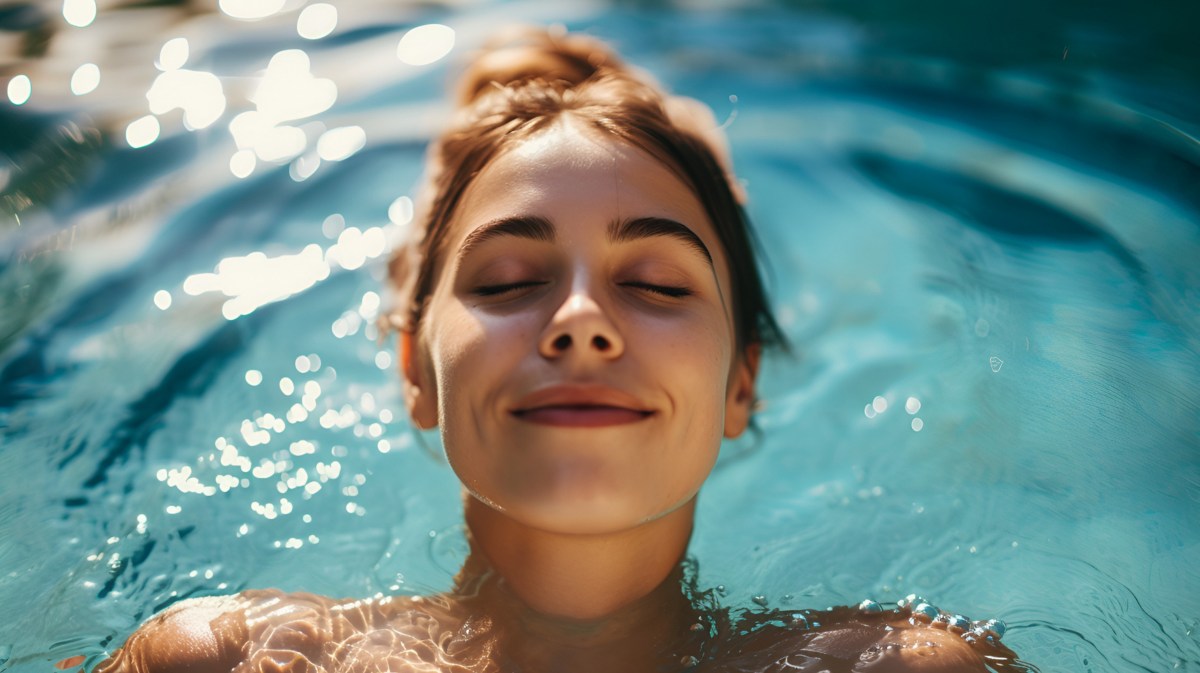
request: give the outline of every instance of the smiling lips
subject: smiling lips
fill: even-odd
[[[625,393],[611,388],[594,386],[555,386],[537,391],[523,398],[511,413],[520,420],[545,425],[565,427],[601,427],[634,423],[650,417],[655,412],[645,408],[634,398]]]

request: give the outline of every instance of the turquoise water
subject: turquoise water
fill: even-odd
[[[102,9],[90,24],[67,26],[57,4],[5,11],[0,20],[28,45],[3,73],[0,278],[0,602],[11,608],[0,630],[0,670],[33,671],[80,653],[94,666],[146,617],[180,598],[271,586],[345,596],[444,590],[464,553],[457,482],[438,456],[437,436],[413,434],[405,419],[389,347],[375,331],[388,245],[404,232],[426,142],[449,110],[440,93],[455,65],[497,22],[560,21],[611,40],[675,91],[705,100],[726,124],[767,257],[773,297],[796,354],[771,358],[764,369],[761,436],[730,443],[702,496],[693,550],[702,586],[717,587],[729,606],[815,608],[921,593],[948,610],[1008,622],[1007,644],[1043,671],[1198,670],[1200,506],[1200,154],[1195,64],[1180,13],[1155,22],[1110,11],[1018,22],[997,15],[953,16],[921,2],[908,14],[864,4],[691,11],[581,5],[569,14],[534,4],[412,9],[347,2],[328,37],[298,38],[299,3],[258,21],[167,7]],[[450,53],[427,65],[411,64],[449,44],[435,31],[422,51],[397,53],[403,36],[436,21],[454,29]],[[146,96],[161,73],[199,73],[160,80],[161,109],[153,135]],[[100,85],[87,90],[86,61],[97,64]],[[307,31],[329,27],[311,13]]]

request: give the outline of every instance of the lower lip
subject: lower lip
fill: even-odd
[[[559,407],[546,407],[513,413],[518,419],[542,425],[565,427],[600,427],[630,424],[644,420],[650,416],[652,412],[648,412],[616,407],[584,407],[563,406]]]

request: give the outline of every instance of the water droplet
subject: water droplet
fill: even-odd
[[[917,417],[912,419],[911,423],[911,427],[914,432],[919,432],[923,429],[924,423],[921,418]]]
[[[921,408],[921,402],[918,398],[911,396],[906,399],[905,408],[906,412],[911,415],[918,413]]]
[[[879,613],[883,612],[882,606],[877,602],[871,599],[864,599],[858,606],[859,610],[866,613]]]
[[[989,359],[989,364],[991,369],[994,373],[998,373],[1001,369],[1004,363],[1002,359],[996,356],[991,356]]]
[[[950,618],[948,626],[951,631],[955,633],[962,633],[966,631],[970,628],[970,621],[962,615],[955,615]]]
[[[886,411],[888,407],[888,402],[886,398],[882,396],[876,396],[871,403],[872,408],[878,413],[882,413]]]
[[[912,613],[914,618],[921,622],[928,623],[937,617],[940,613],[937,607],[925,602],[922,602],[915,605],[912,609]]]
[[[764,608],[768,606],[768,601],[765,596],[760,594],[752,597],[752,601],[756,604]]]

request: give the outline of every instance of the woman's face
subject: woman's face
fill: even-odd
[[[405,363],[406,395],[413,418],[421,427],[440,425],[449,462],[472,495],[527,526],[564,533],[603,533],[627,529],[670,512],[692,499],[712,468],[722,436],[736,436],[746,428],[753,398],[754,367],[735,351],[729,271],[723,250],[699,201],[675,175],[644,152],[567,120],[557,123],[495,159],[475,179],[456,210],[425,317]]]

